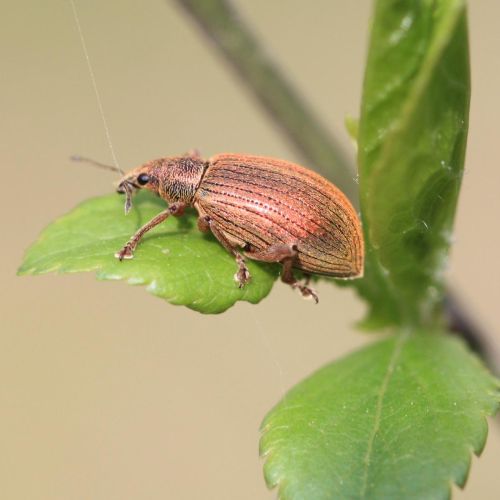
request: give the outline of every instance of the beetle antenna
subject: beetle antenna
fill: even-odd
[[[96,161],[92,159],[78,155],[71,155],[70,160],[77,162],[82,162],[90,164],[95,166],[101,168],[117,172],[121,174],[121,175],[125,175],[125,172],[120,168],[116,166],[104,164]]]

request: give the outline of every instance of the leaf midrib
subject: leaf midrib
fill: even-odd
[[[393,351],[390,358],[386,373],[383,379],[377,398],[376,409],[373,427],[368,440],[367,450],[363,460],[364,468],[361,488],[360,493],[360,498],[365,498],[368,486],[368,479],[374,442],[380,428],[380,424],[382,415],[384,398],[385,397],[390,380],[393,374],[404,344],[409,338],[410,332],[406,332],[399,335],[395,342]]]

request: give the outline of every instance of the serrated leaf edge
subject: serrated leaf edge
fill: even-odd
[[[493,417],[500,409],[500,379],[490,373],[476,355],[469,350],[463,340],[454,336],[453,339],[465,348],[471,361],[482,373],[490,378],[492,383],[492,389],[487,392],[496,402],[487,410],[482,410],[478,416],[484,430],[476,444],[472,442],[464,456],[457,459],[463,466],[464,473],[462,477],[450,477],[446,486],[447,498],[451,498],[452,484],[463,489],[469,476],[472,462],[472,453],[479,458],[487,442],[488,430],[488,417]],[[286,478],[282,476],[271,477],[271,466],[273,459],[275,447],[268,447],[264,449],[264,438],[270,428],[269,418],[277,406],[282,404],[286,399],[288,392],[293,391],[295,386],[284,395],[281,401],[270,410],[264,419],[260,427],[261,437],[259,455],[264,461],[264,479],[269,489],[277,488],[278,500],[292,500],[286,496],[284,492],[287,482]],[[389,369],[392,365],[393,370],[389,370],[383,380],[377,402],[377,408],[374,428],[370,440],[372,445],[375,438],[382,410],[384,394],[394,370],[399,355],[406,341],[413,335],[418,335],[417,332],[408,330],[396,336],[396,342],[389,363]],[[361,492],[359,498],[365,498],[368,467],[371,447],[369,443],[365,457],[365,473]],[[279,426],[272,429],[282,428],[285,426]]]

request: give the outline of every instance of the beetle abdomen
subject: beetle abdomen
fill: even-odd
[[[308,272],[342,277],[356,277],[362,275],[363,263],[363,243],[361,229],[357,215],[349,201],[335,186],[319,175],[305,168],[289,162],[272,158],[230,154],[222,154],[212,158],[196,193],[194,203],[200,211],[212,218],[232,241],[242,246],[248,245],[258,251],[262,251],[271,245],[279,243],[297,245],[298,253],[296,267]]]

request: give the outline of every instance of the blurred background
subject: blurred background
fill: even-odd
[[[114,174],[68,163],[68,155],[78,152],[108,163],[112,161],[69,0],[22,1],[4,4],[0,21],[0,162],[3,180],[0,215],[2,228],[0,354],[0,498],[11,499],[268,499],[276,496],[265,488],[258,451],[259,424],[266,413],[290,387],[324,364],[370,341],[371,336],[354,331],[353,323],[362,316],[364,307],[351,291],[319,284],[320,304],[316,307],[280,283],[258,307],[242,303],[220,316],[204,316],[184,308],[175,307],[123,283],[97,282],[91,274],[16,278],[15,273],[25,249],[45,225],[87,197],[111,192]],[[124,170],[158,156],[178,154],[197,147],[205,156],[227,151],[252,153],[299,160],[210,46],[172,1],[150,0],[144,2],[81,0],[76,4],[116,154]],[[469,2],[473,90],[467,163],[456,224],[456,240],[450,262],[449,279],[490,338],[500,345],[500,267],[498,133],[500,70],[498,63],[500,2],[493,0]],[[236,5],[266,46],[353,158],[354,154],[343,125],[345,114],[358,114],[371,2],[237,0]],[[500,425],[491,421],[489,440],[482,457],[474,460],[466,492],[456,492],[457,499],[496,499],[500,490]]]

